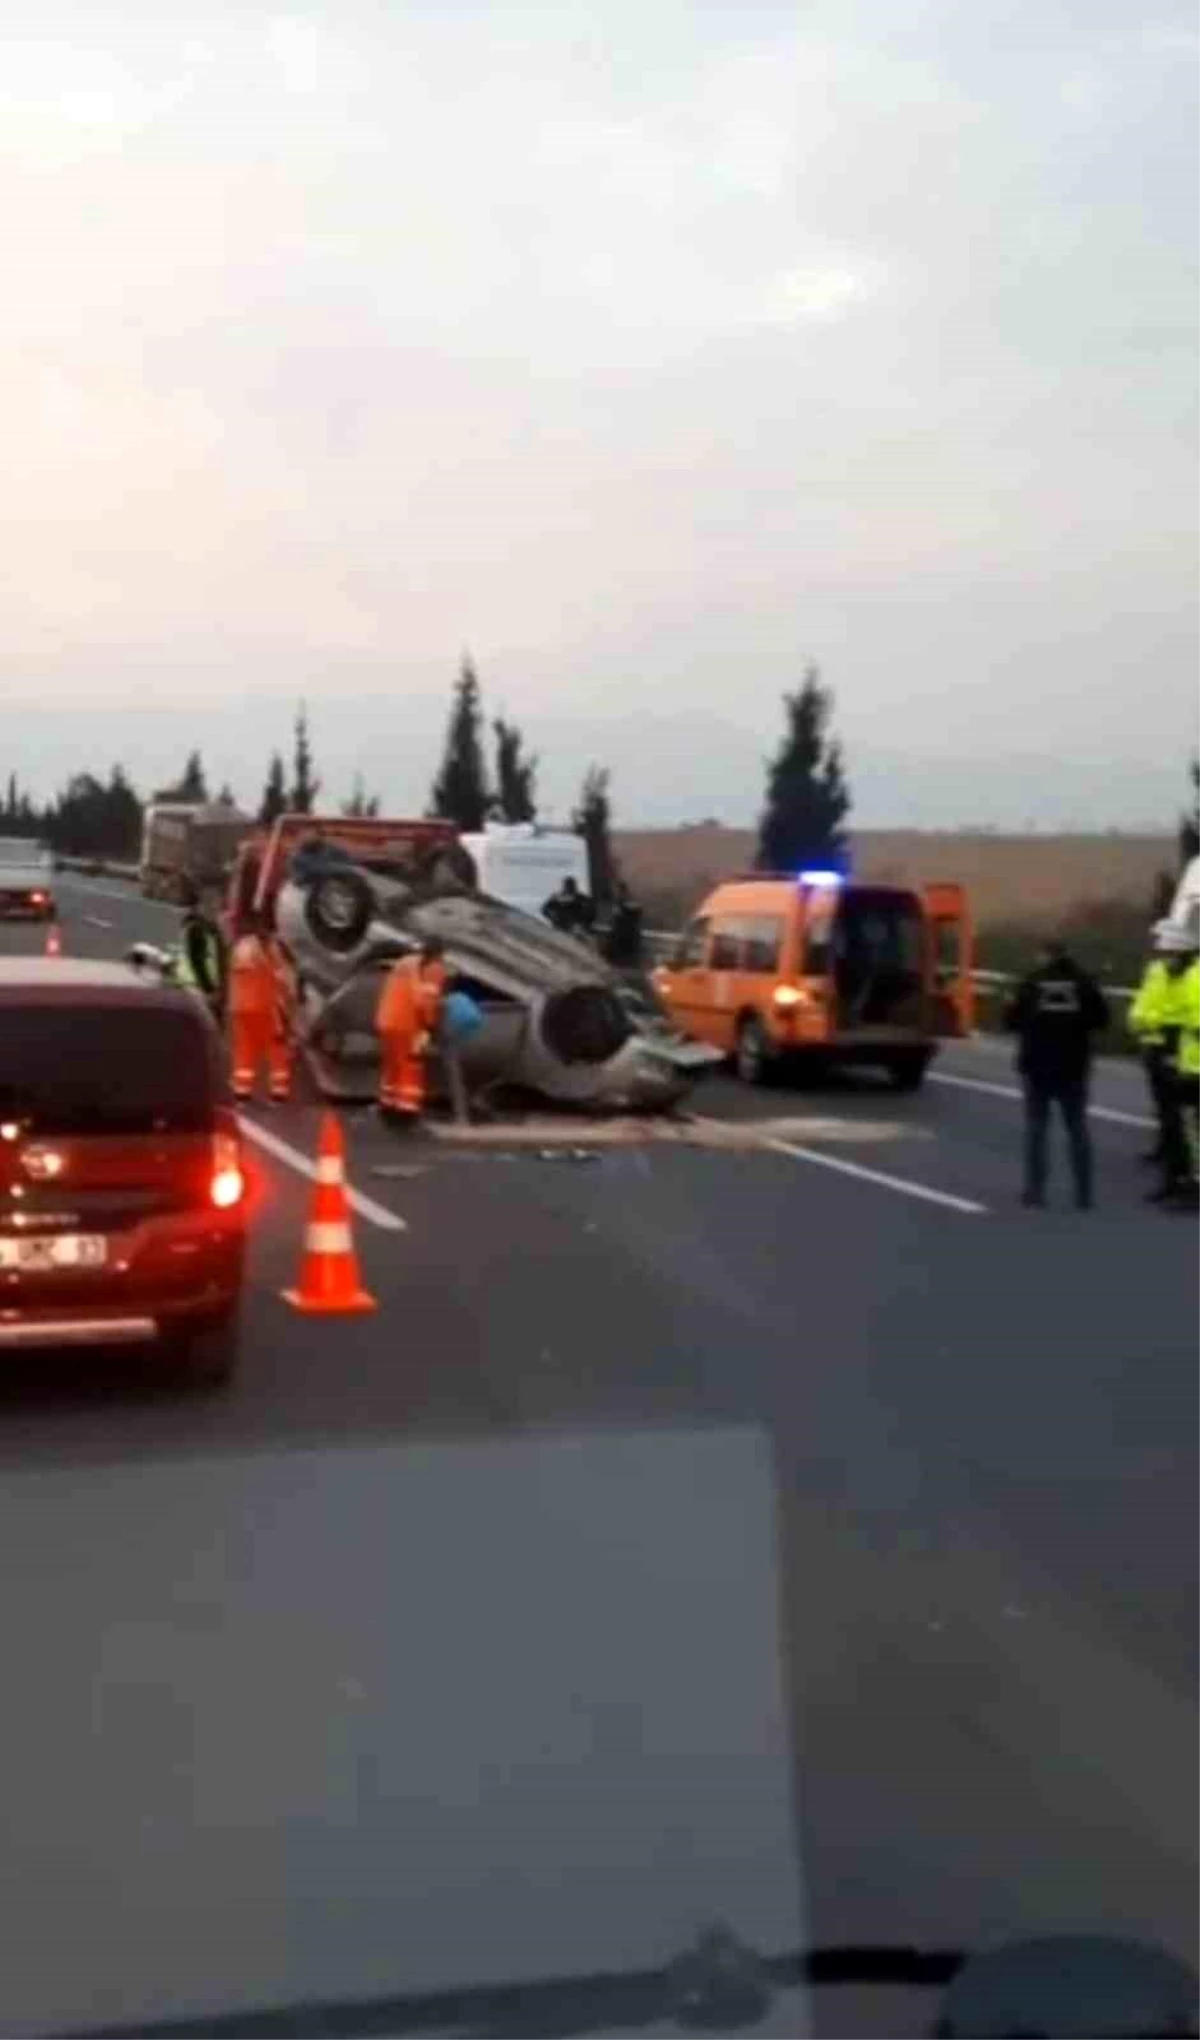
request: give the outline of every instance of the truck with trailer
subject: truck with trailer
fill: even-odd
[[[227,802],[208,803],[167,801],[150,803],[145,812],[139,871],[140,888],[146,897],[181,904],[191,892],[223,892],[240,847],[254,829],[252,819]]]

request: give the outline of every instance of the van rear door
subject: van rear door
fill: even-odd
[[[965,888],[955,883],[939,883],[925,887],[923,898],[926,919],[933,1032],[940,1037],[961,1038],[975,1031],[974,935]]]

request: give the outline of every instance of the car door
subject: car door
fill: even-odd
[[[925,887],[923,900],[926,923],[933,1033],[941,1037],[960,1038],[972,1033],[975,1025],[974,934],[965,888],[955,883],[940,883]]]

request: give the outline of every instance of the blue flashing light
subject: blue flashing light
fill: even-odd
[[[844,883],[843,873],[830,869],[806,869],[799,872],[797,881],[802,885],[820,887],[837,887]]]

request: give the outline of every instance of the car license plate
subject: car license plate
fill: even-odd
[[[65,1269],[95,1269],[105,1266],[107,1259],[107,1241],[104,1236],[57,1235],[52,1237],[0,1238],[0,1267],[26,1273],[53,1272]]]

